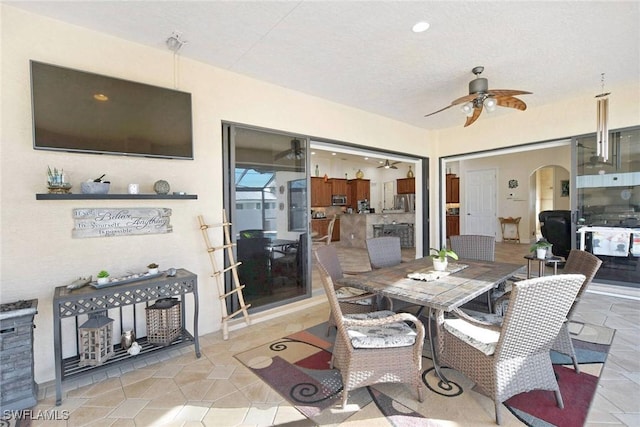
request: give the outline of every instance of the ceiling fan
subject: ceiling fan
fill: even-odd
[[[469,82],[469,95],[464,96],[452,101],[450,105],[432,113],[425,115],[427,117],[443,111],[457,105],[461,105],[462,110],[467,116],[465,128],[475,122],[485,108],[490,112],[498,106],[513,108],[523,111],[526,109],[526,104],[521,100],[513,96],[532,93],[520,90],[496,89],[488,90],[488,80],[479,76],[484,70],[484,66],[477,66],[472,69],[472,73],[476,75],[475,79]]]
[[[398,161],[395,162],[391,163],[390,163],[388,159],[387,159],[383,165],[378,166],[378,168],[392,169],[396,169],[398,168],[394,165],[402,162]]]
[[[302,143],[299,139],[295,138],[291,140],[291,148],[288,149],[276,154],[274,157],[274,160],[279,160],[285,158],[291,160],[300,160],[304,158],[304,148],[302,148]]]

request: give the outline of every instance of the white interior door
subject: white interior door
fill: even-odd
[[[467,171],[464,180],[464,204],[461,205],[461,212],[464,224],[462,230],[462,234],[486,235],[496,236],[496,226],[497,218],[496,209],[497,204],[496,195],[496,169],[487,169],[489,170]]]

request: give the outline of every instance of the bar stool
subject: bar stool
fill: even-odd
[[[521,217],[514,218],[510,217],[505,218],[500,216],[499,219],[501,225],[502,239],[503,242],[508,242],[506,241],[520,243],[519,228],[519,224]],[[508,224],[513,224],[515,228],[515,237],[506,237],[505,234],[506,228]]]

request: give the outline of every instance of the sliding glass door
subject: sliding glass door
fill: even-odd
[[[604,261],[596,277],[596,281],[640,287],[640,127],[610,132],[608,145],[598,147],[595,134],[576,138],[574,146],[576,154],[576,184],[575,205],[577,209],[577,223],[578,235],[584,235],[584,239],[579,239],[577,245],[593,253]]]
[[[309,253],[307,170],[308,140],[292,135],[228,124],[223,126],[223,139],[225,159],[225,202],[232,224],[232,238],[236,244],[236,261],[243,263],[238,268],[239,280],[245,287],[243,291],[245,302],[251,305],[251,310],[270,308],[310,296]],[[226,280],[229,287],[232,281]]]

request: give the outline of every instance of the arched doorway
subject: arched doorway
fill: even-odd
[[[565,167],[557,165],[545,165],[533,171],[530,176],[530,197],[529,216],[530,220],[529,229],[529,236],[535,236],[535,239],[542,237],[540,230],[540,223],[538,217],[538,213],[546,210],[570,210],[569,183],[570,177],[570,173]]]

